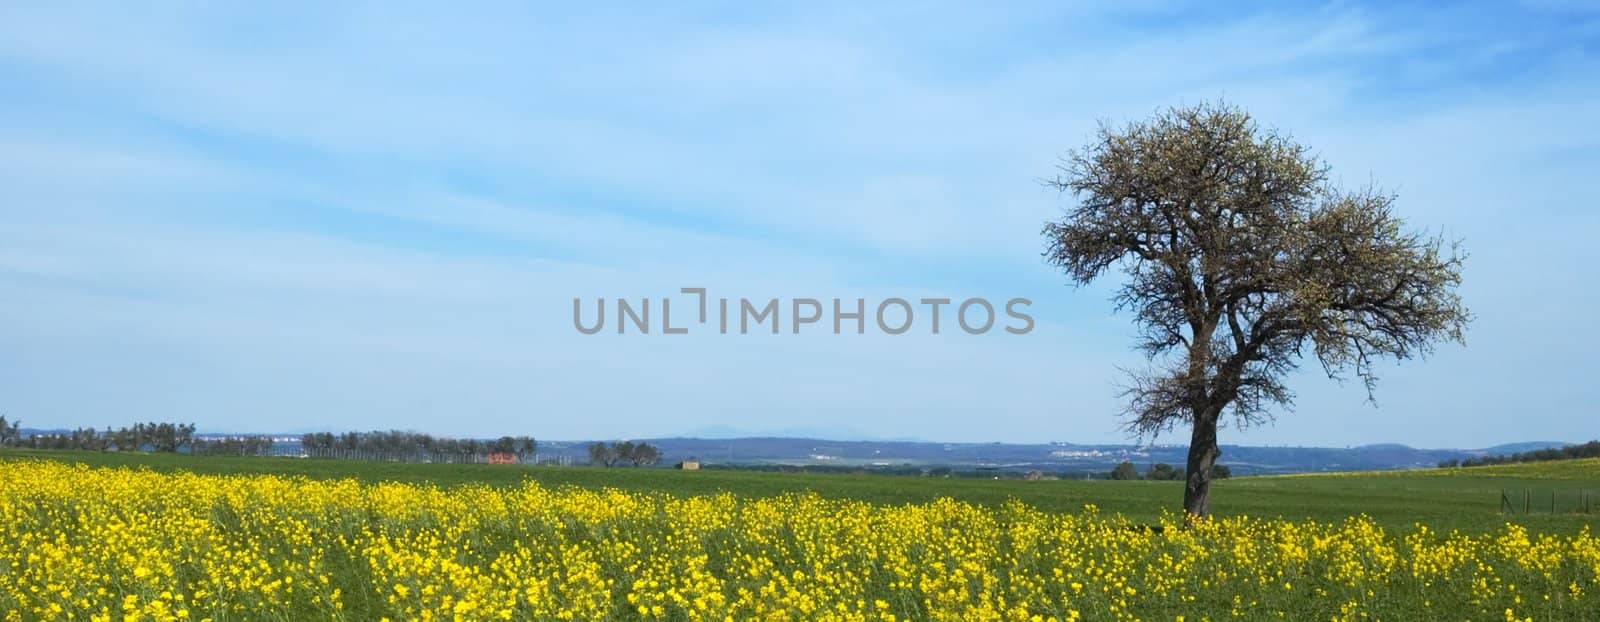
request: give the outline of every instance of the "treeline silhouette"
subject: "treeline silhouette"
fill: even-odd
[[[233,437],[206,439],[195,439],[190,453],[197,455],[218,456],[251,456],[262,457],[275,455],[273,438],[265,436],[239,436]]]
[[[660,462],[660,452],[658,448],[647,443],[635,443],[631,441],[622,441],[608,444],[598,442],[589,446],[588,451],[591,464],[610,467],[622,464],[630,464],[634,466],[651,466]]]
[[[157,423],[136,423],[131,426],[114,429],[108,427],[102,431],[91,428],[80,428],[66,432],[36,433],[24,438],[20,432],[20,421],[10,422],[0,415],[0,446],[22,447],[37,449],[100,451],[147,451],[173,453],[193,448],[195,441],[194,436],[195,426],[191,424]]]
[[[528,461],[536,455],[537,441],[529,436],[504,436],[492,441],[448,438],[413,432],[392,430],[386,431],[331,433],[310,433],[301,436],[301,448],[308,457],[318,457],[408,462],[487,462],[494,456],[514,456],[519,461]]]
[[[1586,443],[1556,448],[1549,448],[1503,455],[1488,455],[1474,458],[1441,461],[1438,466],[1442,468],[1488,466],[1493,465],[1564,460],[1600,457],[1600,440],[1594,440]]]
[[[271,436],[250,435],[204,438],[196,438],[194,424],[150,422],[114,429],[80,428],[64,432],[44,432],[23,436],[19,421],[11,421],[0,414],[0,446],[52,450],[157,452],[215,456],[269,456],[286,454],[326,458],[410,462],[474,463],[504,461],[509,456],[520,462],[531,460],[536,454],[538,441],[528,436],[504,436],[494,440],[458,439],[404,431],[385,431],[303,434],[299,454],[292,453],[294,449],[280,447]]]
[[[1163,481],[1184,480],[1188,477],[1186,468],[1178,468],[1166,463],[1153,463],[1142,477],[1131,461],[1122,461],[1108,473],[1108,479],[1115,480],[1150,480]],[[1226,479],[1231,477],[1231,468],[1224,464],[1214,464],[1212,468],[1212,479]]]

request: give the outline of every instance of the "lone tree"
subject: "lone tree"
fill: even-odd
[[[600,466],[610,467],[616,464],[620,458],[612,445],[597,442],[590,445],[588,449],[591,464],[602,465]]]
[[[652,445],[645,443],[640,443],[633,446],[632,451],[627,455],[627,459],[635,466],[653,466],[660,462],[660,452],[658,448]]]
[[[1456,292],[1463,258],[1456,243],[1406,230],[1393,211],[1394,196],[1369,187],[1347,192],[1328,183],[1327,166],[1304,146],[1270,129],[1260,128],[1245,111],[1224,102],[1172,109],[1119,129],[1103,125],[1090,145],[1067,156],[1048,186],[1078,199],[1061,220],[1045,224],[1046,260],[1083,286],[1115,266],[1128,276],[1114,297],[1117,308],[1134,310],[1149,370],[1129,372],[1127,428],[1141,437],[1158,435],[1184,423],[1191,427],[1183,507],[1190,517],[1207,517],[1219,420],[1227,413],[1240,428],[1271,419],[1274,408],[1289,408],[1293,397],[1282,381],[1308,350],[1331,378],[1359,377],[1372,399],[1375,360],[1386,357],[1402,360],[1427,355],[1440,340],[1460,341],[1470,317]]]
[[[0,415],[0,447],[11,446],[17,445],[21,443],[20,426],[20,421],[8,422],[5,416]]]

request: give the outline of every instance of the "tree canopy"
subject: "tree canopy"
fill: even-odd
[[[1103,124],[1089,145],[1068,155],[1047,185],[1077,200],[1061,219],[1044,225],[1045,259],[1078,284],[1088,284],[1114,268],[1126,275],[1114,298],[1118,309],[1133,311],[1150,367],[1129,372],[1127,426],[1133,434],[1154,436],[1186,423],[1192,430],[1184,508],[1194,515],[1207,515],[1210,468],[1217,458],[1216,427],[1225,413],[1241,426],[1258,423],[1291,406],[1294,397],[1283,380],[1309,353],[1333,379],[1355,375],[1373,396],[1376,360],[1424,357],[1439,340],[1460,342],[1470,317],[1457,292],[1463,258],[1456,243],[1409,230],[1394,212],[1395,196],[1371,186],[1344,191],[1328,181],[1328,167],[1305,146],[1274,130],[1262,128],[1243,110],[1226,102],[1170,109],[1120,128]]]

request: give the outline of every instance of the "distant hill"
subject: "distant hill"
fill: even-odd
[[[1511,443],[1498,445],[1482,450],[1483,453],[1490,455],[1505,455],[1539,450],[1544,449],[1565,447],[1571,445],[1571,443],[1551,441],[1532,441],[1534,442]]]
[[[774,435],[727,437],[675,437],[631,440],[650,443],[660,448],[662,464],[670,465],[691,458],[708,465],[801,467],[990,470],[1023,472],[1034,470],[1062,474],[1104,473],[1124,460],[1133,462],[1141,471],[1158,462],[1181,467],[1185,463],[1187,446],[1179,444],[1156,445],[1047,443],[946,443],[900,439],[866,439],[848,440]],[[1553,440],[1503,444],[1481,449],[1420,449],[1401,444],[1387,443],[1341,448],[1224,445],[1220,461],[1238,474],[1255,474],[1431,468],[1445,461],[1505,455],[1571,445]],[[539,459],[579,464],[588,462],[589,440],[539,440]],[[275,433],[274,453],[298,455],[298,434]],[[60,433],[68,430],[23,429],[23,437],[38,433]],[[197,437],[213,437],[215,433],[201,432]],[[730,429],[706,430],[713,433],[734,431]]]
[[[661,449],[663,464],[693,458],[707,464],[885,468],[917,467],[1077,473],[1104,472],[1126,459],[1142,469],[1159,462],[1180,466],[1185,463],[1187,447],[1183,445],[959,443],[891,440],[837,440],[767,436],[728,438],[661,438],[632,440],[651,443]],[[1301,447],[1223,446],[1221,461],[1239,474],[1430,468],[1445,460],[1514,453],[1525,447],[1542,448],[1566,443],[1514,443],[1483,449],[1419,449],[1400,444],[1381,444],[1344,448]],[[540,441],[541,457],[564,456],[579,463],[587,461],[586,447],[593,441]]]

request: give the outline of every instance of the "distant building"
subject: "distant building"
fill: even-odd
[[[488,464],[517,464],[518,460],[515,454],[502,452],[498,452],[488,454]]]
[[[700,470],[700,462],[695,459],[689,459],[679,462],[675,467],[681,470]]]
[[[1030,470],[1024,475],[1024,479],[1030,481],[1036,481],[1044,479],[1044,474],[1038,470]]]

